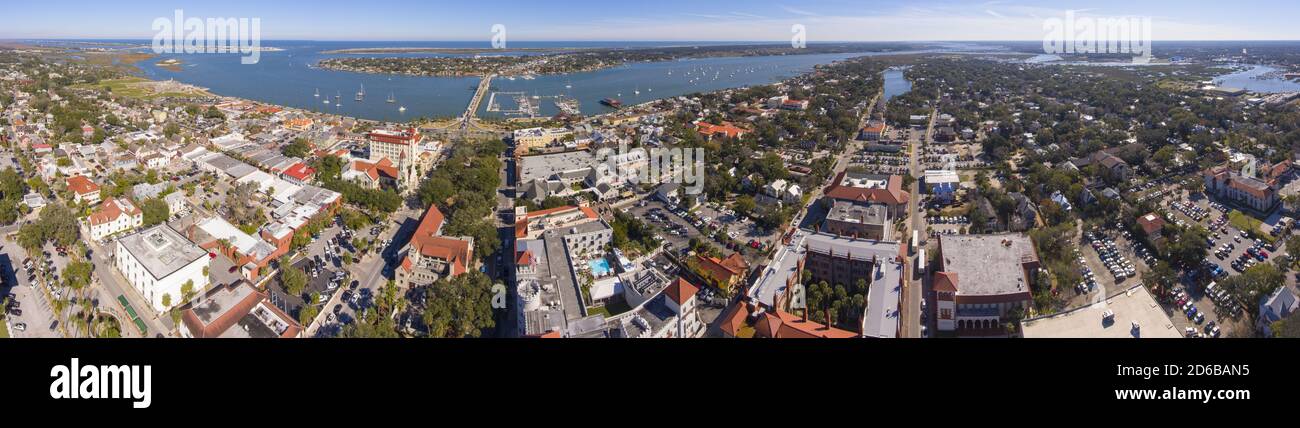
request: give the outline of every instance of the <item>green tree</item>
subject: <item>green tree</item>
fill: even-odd
[[[281,277],[281,281],[285,288],[286,292],[292,295],[300,296],[304,290],[308,280],[306,274],[300,269],[291,267],[287,267],[282,270]]]
[[[194,298],[195,294],[195,284],[193,280],[187,280],[182,286],[180,291],[184,302],[188,302]]]
[[[449,279],[442,279],[432,285],[426,296],[425,309],[421,316],[432,337],[478,337],[485,331],[496,327],[491,306],[491,281],[484,273],[473,271]]]
[[[313,304],[304,304],[302,308],[299,311],[299,315],[298,320],[301,325],[305,327],[309,325],[316,317],[319,313],[319,309]]]
[[[146,200],[140,204],[143,212],[143,227],[149,227],[163,223],[170,217],[170,209],[167,204],[163,200],[156,198],[152,198]]]

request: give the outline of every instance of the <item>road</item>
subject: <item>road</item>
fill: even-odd
[[[461,130],[467,130],[471,125],[472,119],[476,116],[478,108],[483,98],[487,93],[491,86],[491,82],[495,75],[489,74],[481,79],[475,93],[462,117]]]
[[[925,143],[931,140],[938,111],[936,107],[931,113],[926,132],[919,140],[915,138],[909,140],[910,147],[909,170],[914,179],[909,189],[909,213],[911,220],[908,229],[900,239],[910,240],[912,231],[921,231],[924,235],[925,229],[924,213],[919,209],[919,202],[921,198],[919,182],[923,174],[919,160],[921,149]],[[921,300],[927,293],[925,275],[916,275],[915,270],[920,252],[914,250],[909,259],[909,272],[913,272],[906,285],[901,304],[902,320],[901,337],[910,338],[921,337],[920,324]]]
[[[107,304],[108,310],[114,313],[121,323],[121,329],[124,337],[141,337],[140,333],[131,323],[126,314],[125,310],[117,300],[117,296],[126,296],[128,302],[134,309],[149,330],[146,337],[153,337],[160,333],[172,337],[173,325],[171,318],[165,314],[159,314],[154,309],[124,277],[113,267],[112,250],[103,248],[96,243],[90,241],[88,245],[93,252],[91,258],[95,268],[95,273],[97,280],[91,288],[101,291],[105,299],[101,300],[101,310]]]

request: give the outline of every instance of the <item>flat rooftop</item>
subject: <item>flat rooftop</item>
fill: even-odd
[[[836,200],[827,215],[827,219],[841,222],[852,223],[878,225],[886,225],[889,221],[888,211],[884,205],[875,204],[866,206],[852,203],[847,201]]]
[[[897,337],[900,321],[899,303],[902,289],[900,281],[903,275],[903,265],[890,259],[878,265],[872,275],[872,282],[868,289],[867,308],[863,321],[863,327],[862,332],[864,336],[878,338],[893,338]]]
[[[1178,331],[1164,311],[1145,287],[1140,284],[1109,297],[1105,301],[1048,316],[1022,321],[1023,336],[1028,338],[1179,338],[1183,335]],[[1114,313],[1113,320],[1104,320],[1103,314],[1108,310]],[[1140,326],[1136,330],[1132,328],[1134,321]]]
[[[1036,251],[1029,237],[1021,234],[997,234],[993,235],[940,235],[942,271],[958,274],[958,296],[995,296],[1029,292],[1030,286],[1026,281],[1023,266],[1025,262],[1037,260]]]
[[[522,157],[520,162],[521,170],[519,176],[520,182],[525,183],[537,179],[547,179],[558,174],[580,170],[593,167],[596,161],[593,155],[586,151],[574,151],[553,154]]]
[[[843,237],[822,233],[815,233],[807,236],[804,243],[808,251],[824,254],[833,253],[837,257],[844,255],[855,260],[870,260],[874,258],[890,259],[898,256],[900,251],[899,243],[895,241],[881,241],[865,239],[855,239],[847,237]]]
[[[166,225],[159,225],[124,237],[119,240],[120,245],[145,267],[155,279],[165,278],[178,270],[200,258],[207,257],[208,253]]]

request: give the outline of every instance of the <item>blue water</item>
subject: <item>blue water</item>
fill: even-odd
[[[366,119],[401,122],[423,117],[452,117],[462,115],[480,80],[476,77],[416,77],[354,73],[311,68],[322,59],[355,56],[412,57],[462,56],[467,54],[410,53],[404,54],[327,54],[322,52],[342,49],[396,47],[489,48],[489,42],[384,42],[264,41],[261,45],[282,50],[262,53],[258,64],[242,65],[239,54],[166,54],[140,65],[145,77],[158,80],[171,79],[209,89],[212,93],[315,111],[328,112]],[[501,109],[512,109],[515,94],[521,93],[539,108],[538,115],[551,116],[559,111],[554,105],[555,96],[562,95],[578,101],[582,114],[592,115],[611,111],[599,102],[605,98],[617,98],[626,106],[677,96],[772,83],[810,71],[814,66],[856,57],[940,52],[971,53],[1000,50],[995,46],[965,43],[939,43],[932,49],[909,51],[694,59],[652,63],[635,63],[592,72],[539,76],[532,80],[496,78],[491,85]],[[508,49],[613,47],[617,48],[742,44],[755,42],[511,42],[501,55],[526,55],[537,53]],[[51,45],[86,46],[88,42],[125,44],[124,49],[148,51],[148,40],[45,41],[31,41]],[[898,73],[896,79],[887,73],[885,87],[887,98],[909,91],[912,85]],[[156,66],[156,62],[173,58],[183,61],[179,72]],[[477,114],[483,117],[504,117],[502,112],[488,112],[489,100],[485,98]],[[362,102],[355,101],[355,93],[364,85],[367,95]],[[392,95],[396,103],[385,102]],[[313,96],[318,89],[322,97]]]
[[[883,94],[886,101],[890,100],[896,96],[904,94],[911,91],[912,87],[912,83],[905,76],[905,69],[901,68],[891,68],[884,71]]]
[[[362,42],[266,41],[261,45],[283,50],[262,53],[259,64],[242,65],[239,54],[166,54],[140,65],[145,78],[162,80],[171,79],[209,89],[213,93],[299,108],[382,121],[405,121],[423,117],[450,117],[462,114],[480,81],[478,77],[414,77],[343,72],[311,68],[325,58],[356,56],[412,57],[454,56],[463,54],[412,53],[404,54],[325,54],[326,51],[354,48],[407,47],[487,48],[487,42]],[[814,66],[855,57],[917,53],[923,51],[694,59],[653,63],[635,63],[593,72],[540,76],[533,80],[496,78],[493,82],[492,91],[523,93],[540,107],[539,115],[548,116],[559,113],[553,102],[557,94],[578,100],[581,112],[590,115],[611,111],[599,103],[603,98],[616,98],[629,105],[683,95],[771,83],[810,71]],[[693,43],[643,42],[521,42],[508,45],[513,48],[689,46]],[[148,40],[104,40],[95,42],[130,44],[132,49],[148,51]],[[171,57],[183,61],[179,71],[170,71],[155,64]],[[514,104],[512,96],[497,94],[500,107],[507,110]],[[489,106],[486,98],[478,113],[482,116],[503,116],[487,112]],[[355,101],[355,93],[364,85],[367,95],[362,102]],[[85,41],[45,41],[46,44],[73,44],[84,46]],[[506,50],[502,54],[525,55],[534,53]],[[390,104],[385,101],[391,95],[398,101]],[[337,94],[341,103],[333,103]],[[319,89],[321,98],[313,96]],[[332,104],[322,103],[327,97]]]
[[[1216,77],[1214,81],[1219,87],[1237,88],[1255,92],[1265,93],[1292,92],[1300,91],[1300,82],[1275,77],[1269,78],[1263,78],[1259,76],[1280,70],[1278,68],[1262,65],[1253,65],[1247,69],[1230,73]]]
[[[591,268],[592,272],[595,277],[603,277],[608,275],[611,271],[611,267],[608,261],[601,257],[600,259],[589,261],[588,264]]]

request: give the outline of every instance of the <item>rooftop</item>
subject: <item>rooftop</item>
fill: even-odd
[[[821,233],[816,233],[808,236],[804,241],[805,247],[809,251],[824,254],[832,254],[838,257],[848,257],[859,260],[870,260],[874,258],[888,259],[898,257],[900,250],[899,243],[894,241],[881,241],[843,237]]]
[[[1022,321],[1023,334],[1025,338],[1178,338],[1182,336],[1176,329],[1164,311],[1143,285],[1139,284],[1109,297],[1104,301],[1056,314]],[[1109,310],[1114,316],[1108,319],[1104,315]],[[1134,323],[1138,324],[1138,329],[1133,328]]]
[[[876,266],[872,274],[872,281],[868,291],[866,313],[863,320],[863,335],[867,337],[886,338],[897,338],[900,322],[899,304],[901,292],[901,281],[903,274],[903,265],[892,259],[888,259]]]
[[[836,200],[827,216],[827,219],[841,222],[880,225],[889,223],[888,212],[883,205],[868,205],[866,206],[846,201]]]
[[[155,279],[165,278],[185,266],[201,258],[208,257],[208,253],[166,225],[159,225],[124,237],[119,240],[119,244],[148,270]]]
[[[582,170],[593,167],[596,161],[593,155],[586,151],[574,151],[553,154],[522,157],[520,161],[521,170],[519,176],[520,182],[527,182],[537,179],[547,179],[558,174]]]
[[[940,235],[941,271],[957,274],[960,279],[957,295],[962,296],[994,296],[1029,292],[1029,286],[1026,282],[1023,265],[1027,262],[1037,261],[1036,251],[1031,240],[1024,234],[998,234],[996,235]]]

